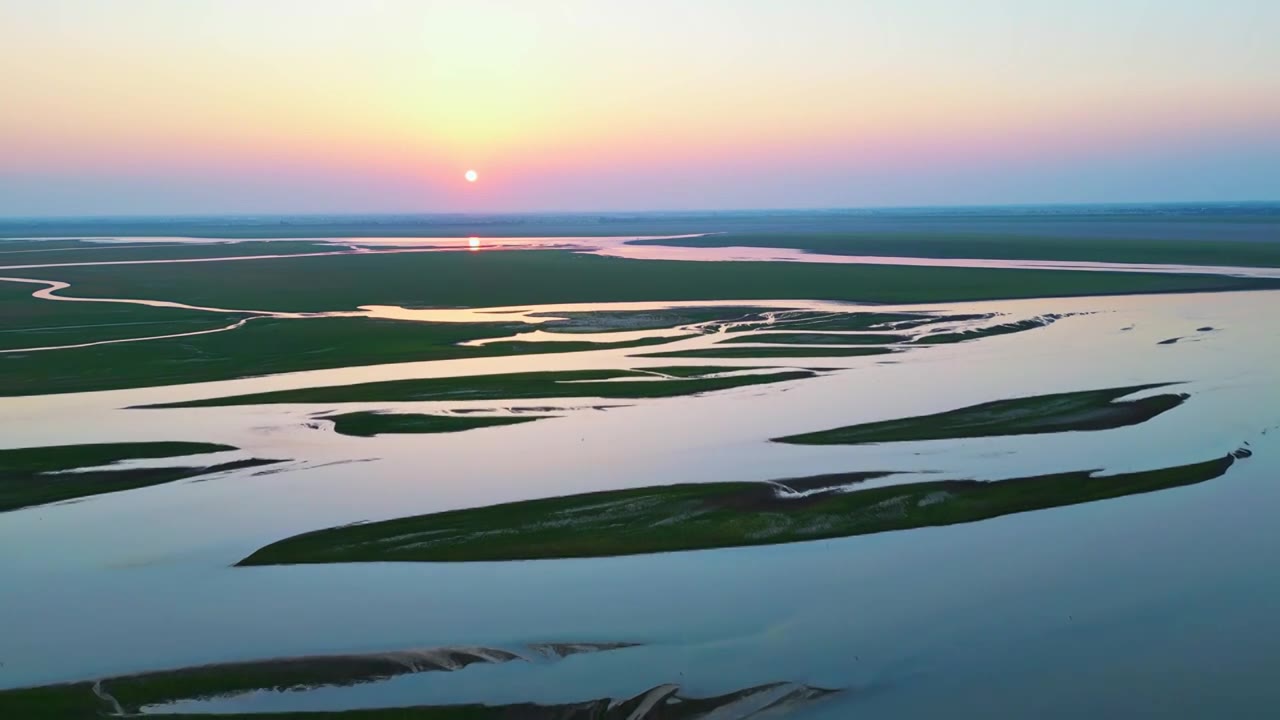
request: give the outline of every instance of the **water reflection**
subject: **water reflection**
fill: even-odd
[[[1280,552],[1272,510],[1280,501],[1275,461],[1280,445],[1280,384],[1268,358],[1280,356],[1280,332],[1272,321],[1280,292],[1039,300],[876,308],[1031,317],[1048,313],[1077,313],[1043,329],[899,354],[891,366],[866,357],[816,360],[841,371],[781,386],[591,409],[599,402],[522,400],[519,404],[570,408],[556,419],[451,436],[348,438],[306,426],[320,406],[289,406],[127,411],[127,406],[327,384],[479,373],[707,364],[630,356],[623,350],[350,368],[186,386],[0,400],[0,438],[9,446],[188,438],[299,460],[285,472],[158,487],[9,514],[0,519],[0,661],[0,688],[245,658],[463,644],[506,645],[577,638],[624,638],[647,643],[624,657],[594,657],[537,667],[495,667],[439,678],[422,675],[380,699],[433,697],[433,701],[564,702],[590,697],[632,697],[676,676],[702,698],[781,680],[850,690],[810,711],[816,717],[1024,716],[1074,718],[1084,714],[1265,717],[1280,699],[1271,677],[1280,637],[1269,632],[1280,581],[1267,563]],[[232,568],[228,565],[275,539],[321,527],[526,498],[664,483],[767,479],[858,470],[938,471],[932,478],[1011,477],[1087,465],[1117,472],[1190,462],[1237,448],[1244,440],[1256,453],[1222,478],[1196,486],[955,526],[789,545],[608,559],[488,564],[397,564]],[[767,443],[767,438],[970,405],[998,398],[1163,381],[1184,381],[1189,402],[1142,425],[1102,432],[851,447],[801,447]],[[382,409],[429,412],[504,408],[502,403],[459,400],[433,403],[356,403],[341,410]],[[1158,344],[1210,325],[1199,341]],[[752,368],[762,363],[740,358],[714,364]],[[707,347],[715,336],[677,341]]]
[[[1120,263],[1087,261],[832,255],[787,248],[750,247],[691,247],[632,244],[638,240],[657,240],[699,237],[707,233],[657,236],[612,236],[590,237],[570,236],[516,237],[292,238],[288,242],[307,242],[333,246],[336,250],[304,253],[251,255],[226,257],[29,264],[0,266],[0,270],[121,264],[125,265],[239,261],[345,254],[356,252],[427,252],[490,249],[560,249],[619,258],[708,262],[739,261],[800,262],[809,263],[898,265],[944,267],[1027,269],[1226,275],[1238,277],[1280,278],[1280,268],[1167,264]],[[245,238],[232,240],[179,237],[91,237],[78,240],[126,245],[149,243],[229,244],[274,241],[269,238]]]

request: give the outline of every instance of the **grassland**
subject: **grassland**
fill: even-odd
[[[294,312],[348,311],[370,304],[416,307],[473,307],[575,302],[811,299],[866,302],[940,302],[1006,298],[1235,290],[1280,287],[1280,281],[1194,275],[737,262],[713,263],[631,260],[548,250],[468,253],[365,254],[199,263],[64,267],[13,271],[14,275],[73,283],[63,295],[166,300],[202,306]],[[208,381],[273,373],[385,363],[539,352],[567,352],[602,347],[588,344],[497,343],[481,348],[457,347],[460,341],[503,336],[528,327],[500,323],[447,327],[356,318],[255,319],[238,330],[194,337],[34,353],[0,353],[0,395],[62,393]],[[57,302],[30,298],[31,285],[0,282],[0,350],[121,339],[224,327],[246,316],[115,304]],[[28,252],[40,243],[12,240],[0,242],[12,258],[130,258],[310,251],[312,243],[289,242],[95,249],[69,241],[51,240],[51,252]],[[544,326],[551,331],[574,332],[760,318],[760,311],[739,307],[627,313],[576,314]],[[795,330],[864,329],[884,322],[929,323],[936,319],[908,313],[867,313],[839,316],[816,313],[788,315],[780,326]],[[802,235],[826,222],[820,217],[782,214],[772,219],[725,218],[726,223],[792,223]],[[196,225],[227,230],[264,229],[262,224],[191,220]],[[1255,236],[1276,220],[1232,219]],[[796,357],[785,349],[770,354],[741,351],[707,357]],[[304,223],[308,236],[341,234],[331,225]],[[388,226],[364,224],[359,235],[377,235]],[[611,347],[628,347],[664,341],[652,339]],[[182,229],[160,224],[167,234],[183,234]],[[534,217],[527,227],[547,229]],[[1117,228],[1128,221],[1111,218]]]
[[[1199,243],[1149,239],[1047,237],[1031,235],[1012,235],[996,237],[964,233],[907,233],[887,234],[799,233],[731,233],[685,238],[639,241],[643,244],[691,247],[763,247],[795,249],[818,254],[887,257],[915,257],[949,259],[1055,260],[1059,261],[1212,265],[1230,265],[1252,267],[1280,267],[1280,248],[1275,243],[1216,241]]]
[[[397,414],[377,412],[354,412],[324,416],[317,419],[333,421],[335,431],[344,435],[360,437],[370,437],[386,434],[453,433],[474,429],[524,423],[542,419],[538,417],[519,417],[461,416],[414,414]]]
[[[201,314],[181,320],[141,320],[89,325],[55,326],[9,330],[0,330],[0,351],[21,352],[36,352],[90,343],[181,335],[190,333],[212,331],[231,326],[243,318],[208,314]]]
[[[989,402],[940,413],[850,426],[777,438],[775,442],[810,445],[875,443],[951,439],[1101,430],[1139,424],[1180,405],[1189,397],[1184,394],[1159,394],[1132,400],[1119,400],[1124,396],[1168,385],[1165,383],[1042,395]]]
[[[457,347],[456,342],[509,333],[511,326],[428,324],[361,318],[267,319],[254,320],[234,331],[198,336],[24,354],[19,353],[0,355],[0,395],[42,394],[176,384],[291,371],[367,364],[499,354],[499,350]]]
[[[515,355],[526,354],[576,352],[598,350],[612,350],[645,347],[665,344],[693,336],[692,335],[662,336],[615,342],[573,341],[558,340],[541,342],[520,340],[487,342],[476,348],[482,348],[485,355]]]
[[[807,358],[864,356],[886,354],[894,352],[891,348],[871,347],[820,347],[786,346],[773,346],[745,347],[719,347],[639,354],[640,357],[733,359],[738,358]]]
[[[479,307],[530,304],[636,301],[771,300],[782,298],[890,303],[963,301],[990,299],[1237,290],[1280,287],[1280,282],[1220,276],[894,266],[875,266],[754,262],[693,262],[621,259],[559,251],[510,251],[471,253],[374,254],[270,259],[221,263],[79,267],[21,271],[22,276],[71,282],[77,295],[89,297],[125,297],[167,300],[202,306],[290,311],[352,310],[362,305],[393,305],[409,307]]]
[[[663,684],[631,697],[607,697],[555,704],[515,703],[499,705],[468,704],[415,706],[334,711],[304,711],[257,713],[145,713],[145,717],[166,720],[185,718],[196,720],[331,720],[335,718],[366,720],[689,720],[716,717],[740,717],[744,707],[764,708],[769,716],[778,716],[838,693],[834,690],[784,682],[763,684],[711,697],[686,695],[677,684]],[[15,713],[24,720],[87,720],[119,716],[110,700],[96,696],[93,684],[85,682],[0,692],[0,711]]]
[[[827,311],[790,311],[776,317],[774,323],[766,327],[771,330],[806,331],[850,331],[889,330],[887,323],[924,323],[937,321],[943,318],[917,313],[891,313],[867,311],[851,308],[847,312],[835,313]],[[758,329],[754,327],[731,328],[729,332],[742,332]]]
[[[763,321],[764,308],[715,306],[711,307],[677,307],[658,310],[596,311],[562,311],[533,314],[557,318],[537,325],[539,329],[559,333],[605,332],[673,328],[679,326],[703,323],[758,322]]]
[[[109,465],[124,460],[185,457],[237,449],[230,446],[207,443],[183,442],[139,442],[40,447],[0,450],[0,512],[38,505],[166,483],[209,474],[278,462],[274,460],[250,459],[207,465],[189,465],[201,462],[197,457],[187,462],[189,466],[122,469],[104,469],[76,472],[65,471]]]
[[[226,326],[246,316],[241,314],[223,314],[125,304],[64,302],[32,298],[31,294],[45,286],[23,283],[0,282],[0,351],[22,348],[54,346],[205,330]]]
[[[506,336],[528,327],[506,323],[428,323],[407,321],[333,317],[296,319],[258,318],[233,331],[197,336],[40,352],[0,354],[0,396],[78,392],[181,384],[307,370],[402,362],[638,347],[670,342],[672,338],[645,339],[621,343],[563,342],[497,342],[479,346],[461,346],[464,341]]]
[[[908,340],[909,336],[888,333],[848,334],[801,333],[793,332],[778,332],[770,331],[745,334],[737,334],[722,341],[718,344],[761,343],[792,345],[870,345],[891,344]]]
[[[939,315],[919,313],[854,312],[834,314],[829,312],[794,312],[778,318],[773,328],[791,331],[898,331],[943,322],[960,322],[990,318],[993,314],[965,314]]]
[[[217,242],[195,243],[185,242],[165,243],[156,241],[143,243],[40,240],[0,240],[0,267],[14,266],[93,262],[110,262],[156,260],[179,260],[212,257],[230,257],[341,251],[346,248],[325,243],[278,240],[267,242]],[[22,274],[19,270],[0,270],[0,274]]]
[[[288,538],[261,548],[237,564],[242,566],[317,563],[404,561],[425,562],[489,561],[612,556],[785,543],[972,522],[1004,515],[1107,499],[1203,482],[1221,476],[1237,460],[1233,454],[1208,461],[1141,472],[1101,476],[1087,470],[995,481],[938,481],[842,491],[841,483],[825,492],[818,487],[802,495],[784,489],[785,483],[717,483],[658,486],[525,501],[325,529]]]
[[[424,672],[452,672],[477,664],[496,664],[527,660],[552,661],[574,654],[612,651],[632,647],[635,643],[544,643],[520,647],[521,653],[495,648],[435,648],[402,650],[363,654],[304,656],[198,666],[107,678],[94,682],[84,682],[0,691],[0,718],[93,718],[137,714],[143,707],[190,699],[204,699],[257,691],[284,691],[363,684]],[[469,717],[446,707],[438,717],[447,718]],[[205,718],[217,716],[199,714],[179,716]],[[295,717],[291,714],[268,717]],[[234,715],[241,718],[258,715]]]
[[[814,372],[801,370],[723,377],[679,377],[660,379],[649,373],[619,370],[587,370],[579,371],[517,373],[389,381],[261,393],[150,406],[159,408],[196,407],[290,403],[395,402],[406,401],[507,400],[542,398],[591,397],[614,398],[663,398],[813,377]],[[654,368],[654,372],[662,373],[664,368]]]
[[[1021,332],[1047,326],[1062,316],[1056,315],[1049,315],[1041,317],[971,329],[950,332],[934,333],[921,336],[913,340],[913,344],[927,345],[934,344],[948,344],[973,340],[984,338]]]
[[[77,468],[98,466],[129,459],[145,459],[175,457],[234,450],[231,446],[210,443],[170,441],[160,442],[111,443],[7,449],[0,450],[0,474],[58,472]]]
[[[697,366],[673,366],[657,368],[644,368],[643,372],[657,374],[675,378],[690,378],[715,374],[748,370],[759,370],[765,368],[756,368],[725,366],[711,366],[699,365]]]
[[[596,236],[723,233],[698,242],[789,247],[856,254],[961,257],[1007,257],[1117,261],[1136,257],[1139,262],[1194,262],[1200,258],[1212,264],[1278,265],[1274,241],[1280,238],[1280,211],[1274,203],[1220,205],[1195,204],[908,209],[631,213],[541,213],[498,215],[428,215],[244,217],[7,219],[0,221],[0,237],[131,236],[185,236],[222,238]]]

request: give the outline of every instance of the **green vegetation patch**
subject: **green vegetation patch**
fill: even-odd
[[[104,465],[122,460],[176,457],[235,450],[235,447],[220,444],[196,442],[164,441],[156,442],[107,443],[8,449],[0,450],[0,474],[57,472],[71,469]]]
[[[247,316],[239,314],[225,314],[117,303],[96,303],[70,302],[33,298],[32,293],[44,289],[44,285],[24,283],[0,282],[0,350],[46,347],[206,330],[227,326]],[[6,356],[0,356],[0,368],[6,367],[3,363]],[[43,360],[49,357],[48,352],[38,354]],[[63,291],[74,297],[73,288]]]
[[[283,403],[315,403],[490,400],[578,397],[631,398],[664,398],[811,377],[815,373],[805,370],[724,377],[682,377],[674,379],[660,379],[649,373],[619,370],[571,371],[519,373],[389,381],[280,391],[149,406],[154,408],[197,407]]]
[[[218,714],[198,713],[146,713],[145,717],[160,720],[179,718],[206,720],[332,720],[336,718],[364,720],[563,720],[690,720],[713,717],[740,717],[742,706],[764,707],[771,716],[787,713],[836,694],[841,691],[786,682],[753,686],[717,696],[704,697],[685,694],[677,683],[660,685],[632,697],[610,697],[548,705],[527,702],[498,705],[469,704],[356,709],[337,711],[298,711]],[[21,718],[71,720],[119,716],[108,700],[97,698],[90,683],[65,685],[0,692],[0,710]]]
[[[53,250],[57,251],[83,249],[90,246],[89,242],[77,239],[47,238],[10,238],[0,237],[0,260],[4,265],[17,264],[18,260],[12,259],[34,251],[41,252]],[[7,223],[0,221],[0,228]]]
[[[614,342],[598,342],[589,340],[577,341],[531,341],[517,340],[489,342],[476,348],[489,355],[507,355],[575,352],[622,349],[660,345],[691,337],[691,335],[653,337]]]
[[[548,316],[556,318],[538,325],[539,329],[561,333],[584,333],[660,329],[706,323],[763,322],[765,309],[749,307],[716,307],[677,307],[658,310],[628,311],[575,311],[536,313],[533,317]]]
[[[1026,331],[1046,326],[1065,316],[1054,314],[1034,318],[967,330],[930,334],[919,337],[912,342],[915,344],[947,344]]]
[[[747,334],[738,334],[721,341],[719,344],[752,343],[760,343],[798,345],[873,345],[890,344],[910,340],[909,336],[886,333],[848,334],[781,332],[760,331]]]
[[[1118,398],[1142,391],[1169,385],[1161,383],[1104,389],[1032,396],[984,403],[941,413],[854,425],[822,431],[775,438],[774,442],[797,444],[854,444],[951,439],[1101,430],[1139,424],[1181,405],[1189,396],[1185,394],[1163,394],[1125,401]]]
[[[0,691],[0,718],[95,718],[139,713],[142,708],[185,700],[208,699],[258,691],[290,691],[371,683],[420,672],[455,671],[477,664],[496,664],[527,660],[553,661],[573,654],[603,652],[637,646],[633,643],[612,642],[608,643],[542,643],[521,647],[519,653],[497,648],[429,648],[363,654],[307,656],[205,665],[107,678],[94,682],[84,682]],[[442,718],[470,717],[465,714],[448,714],[458,707],[431,708]],[[285,715],[236,714],[230,717],[296,717],[292,714]],[[224,716],[199,714],[181,714],[173,716],[205,718]],[[332,713],[316,713],[315,717],[333,717]],[[146,717],[171,717],[147,713]]]
[[[1222,291],[1280,287],[1280,281],[1225,276],[753,262],[695,262],[632,260],[552,250],[364,254],[173,264],[90,266],[23,270],[21,276],[71,282],[69,293],[79,297],[153,299],[204,306],[279,311],[349,311],[366,304],[417,307],[483,307],[557,303],[644,301],[771,301],[781,298],[894,303],[1166,292]],[[421,323],[363,318],[256,319],[235,331],[180,338],[34,353],[0,354],[0,396],[78,392],[201,382],[316,369],[494,355],[604,349],[602,345],[499,342],[487,347],[463,347],[461,341],[505,336],[529,328],[494,315],[495,323]],[[242,316],[115,304],[55,302],[30,298],[31,286],[0,283],[0,329],[22,332],[0,334],[0,349],[32,347],[24,335],[40,329],[40,346],[209,329],[230,324]],[[764,310],[707,308],[671,311],[681,318],[575,317],[560,326],[561,331],[594,327],[590,323],[681,323],[686,319],[730,322],[738,311],[750,321]],[[911,314],[865,313],[837,319],[815,312],[803,329],[862,329],[873,315],[881,322],[910,318]],[[797,357],[782,349],[771,354],[737,353],[718,357]],[[647,339],[626,347],[665,340]]]
[[[738,372],[749,370],[759,370],[771,368],[761,368],[722,366],[712,366],[694,365],[692,366],[671,366],[642,368],[636,372],[654,373],[679,378],[689,378],[723,373]]]
[[[1080,217],[1025,223],[1022,229],[1005,219],[1003,232],[992,232],[991,226],[967,231],[954,229],[974,222],[952,217],[932,228],[910,228],[908,223],[881,231],[828,233],[822,232],[726,233],[694,237],[632,241],[636,244],[693,247],[760,247],[796,249],[819,254],[963,259],[976,258],[1027,260],[1089,261],[1145,264],[1154,263],[1280,267],[1280,247],[1273,242],[1223,239],[1220,225],[1212,230],[1207,223],[1196,229],[1204,235],[1196,239],[1169,239],[1161,236],[1169,229],[1151,223],[1148,237],[1123,236],[1119,231],[1109,236],[1069,236],[1092,221],[1099,228],[1121,229],[1103,219]],[[1273,218],[1257,223],[1259,229],[1275,238],[1280,231],[1280,224]],[[1183,220],[1183,228],[1196,226]]]
[[[1275,245],[1280,219],[1274,204],[1184,205],[983,209],[858,211],[854,210],[638,213],[322,217],[314,216],[174,218],[0,219],[0,236],[24,237],[127,236],[183,236],[228,238],[415,237],[649,236],[715,233],[704,237],[655,240],[644,243],[673,245],[793,247],[820,252],[846,254],[1089,260],[1280,266],[1280,246]]]
[[[9,247],[14,241],[0,241],[0,266],[101,262],[180,260],[213,257],[236,257],[348,251],[345,247],[319,242],[281,241],[203,242],[149,242],[141,243],[37,240]],[[22,273],[17,269],[10,271],[0,270],[0,274]]]
[[[856,312],[839,313],[815,311],[789,312],[775,316],[773,329],[828,331],[854,331],[898,329],[942,321],[986,316],[936,316],[908,313]]]
[[[985,313],[981,314],[967,314],[945,315],[925,316],[914,319],[893,322],[892,329],[897,330],[909,329],[945,322],[951,323],[956,322],[966,322],[987,319],[994,317],[996,313]]]
[[[109,717],[115,710],[110,703],[94,694],[92,682],[79,682],[28,688],[11,689],[0,691],[0,717],[36,720],[87,720]]]
[[[63,472],[70,470],[108,465],[119,461],[190,456],[237,449],[227,445],[187,442],[142,442],[75,445],[0,450],[0,512],[76,498],[149,486],[220,472],[280,462],[276,460],[249,459],[204,466],[140,468],[115,470],[107,468],[82,472]]]
[[[144,320],[84,326],[51,326],[29,329],[0,330],[0,351],[37,351],[52,352],[57,348],[97,342],[130,340],[218,330],[232,325],[242,318],[210,314],[175,321],[155,320]]]
[[[340,434],[361,437],[371,437],[382,434],[433,433],[453,433],[477,428],[518,424],[542,419],[538,417],[511,417],[461,416],[414,414],[395,414],[369,411],[324,416],[317,419],[328,420],[334,422],[334,430]]]
[[[0,354],[0,396],[76,392],[182,384],[308,370],[430,360],[583,351],[645,346],[670,342],[672,338],[648,338],[621,343],[565,342],[497,342],[482,346],[463,346],[458,343],[476,339],[499,337],[528,329],[524,325],[509,323],[438,323],[341,317],[292,319],[258,318],[233,331],[200,336],[32,353]]]
[[[1233,454],[1209,461],[1148,471],[1102,476],[1088,470],[995,481],[938,481],[847,491],[843,483],[799,494],[785,484],[739,482],[658,486],[548,498],[331,528],[294,536],[263,547],[237,564],[242,566],[314,563],[393,561],[455,562],[613,556],[784,543],[971,522],[1008,514],[1101,500],[1202,482],[1221,476],[1237,460]]]
[[[772,301],[779,298],[890,303],[914,303],[1023,298],[1280,288],[1280,281],[1209,275],[764,262],[698,262],[624,259],[554,250],[367,254],[179,264],[57,268],[21,271],[23,275],[71,282],[78,296],[160,299],[204,306],[289,311],[351,310],[364,305],[391,305],[409,307],[488,307],[554,303],[688,301]]]
[[[717,347],[641,354],[636,357],[692,358],[808,358],[865,356],[895,352],[891,349],[880,347],[799,347],[777,346],[759,346],[757,347]]]

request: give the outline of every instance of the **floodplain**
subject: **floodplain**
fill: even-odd
[[[1257,717],[1280,701],[1266,677],[1280,644],[1265,633],[1280,586],[1267,561],[1280,550],[1274,528],[1280,392],[1272,358],[1280,356],[1280,209],[1263,206],[940,212],[573,215],[264,221],[203,219],[0,222],[0,532],[4,632],[0,633],[0,717],[384,718],[924,717],[989,709],[991,676],[1005,677],[1000,710],[1034,717],[1078,717],[1099,703],[1141,714],[1154,692],[1191,717],[1209,687],[1219,713]]]

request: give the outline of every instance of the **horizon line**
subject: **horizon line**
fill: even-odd
[[[684,215],[693,216],[723,214],[861,213],[926,211],[968,211],[990,209],[1011,210],[1093,208],[1174,208],[1256,206],[1280,205],[1280,199],[1198,201],[1186,200],[1144,201],[992,203],[789,207],[748,208],[736,207],[684,209],[661,209],[537,210],[508,210],[487,212],[410,210],[404,211],[378,211],[298,212],[276,211],[261,212],[229,211],[198,213],[69,214],[65,215],[0,215],[0,222],[38,222],[152,220],[359,218],[487,218],[544,216],[639,215]]]

